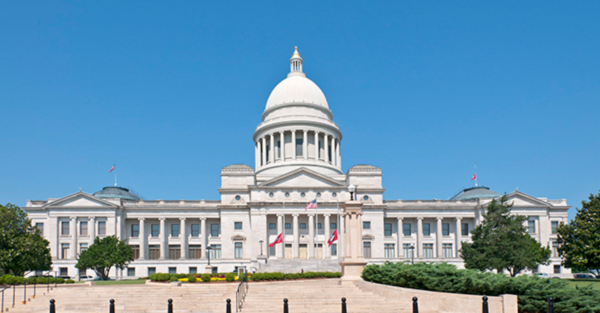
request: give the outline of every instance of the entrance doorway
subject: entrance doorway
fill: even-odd
[[[285,259],[291,259],[293,258],[292,253],[292,244],[286,244],[285,247]]]
[[[322,244],[318,244],[316,248],[316,253],[315,253],[317,258],[320,259],[324,258],[323,257],[323,246]]]
[[[308,253],[307,244],[300,244],[299,247],[299,258],[302,259],[308,259]]]

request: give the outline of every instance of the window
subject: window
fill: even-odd
[[[80,222],[80,235],[83,236],[87,236],[88,234],[88,223],[87,221],[84,221]]]
[[[442,223],[442,235],[445,236],[449,236],[450,232],[449,228],[449,224],[447,223]]]
[[[154,267],[148,267],[148,276],[149,276],[156,273],[156,268]]]
[[[169,267],[168,270],[169,274],[175,274],[177,273],[176,268],[177,267]]]
[[[452,244],[450,243],[446,244],[445,242],[442,246],[443,257],[446,258],[452,258]]]
[[[36,223],[35,225],[37,229],[39,229],[42,235],[43,235],[44,231],[44,224],[42,223]]]
[[[317,223],[317,229],[322,229],[322,224],[321,223]]]
[[[331,256],[337,256],[337,244],[332,244],[331,247]]]
[[[363,229],[370,229],[370,222],[363,222]]]
[[[212,249],[210,251],[210,259],[220,259],[221,257],[221,246],[220,244],[218,245],[211,245]]]
[[[243,258],[243,243],[239,242],[236,242],[235,245],[235,257],[236,259],[240,259]]]
[[[80,243],[80,253],[88,249],[88,243]]]
[[[189,274],[197,274],[197,267],[189,267]]]
[[[132,248],[133,254],[133,259],[136,260],[134,259],[139,259],[140,253],[140,246],[138,245],[131,245],[130,247]]]
[[[127,268],[127,273],[128,277],[133,277],[137,276],[135,274],[135,268]]]
[[[300,229],[306,229],[306,223],[300,223]]]
[[[64,221],[62,222],[61,223],[61,235],[66,236],[68,236],[70,234],[69,229],[69,223],[68,221]]]
[[[366,241],[364,242],[363,243],[363,254],[364,258],[371,258],[371,243],[370,241]]]
[[[433,244],[423,244],[423,256],[426,258],[433,258]]]
[[[214,237],[218,237],[219,235],[219,224],[211,224],[211,236]]]
[[[390,223],[385,223],[384,226],[384,235],[387,236],[392,236],[392,224]]]
[[[160,255],[160,246],[158,245],[149,245],[149,253],[148,258],[151,259],[159,259]]]
[[[70,249],[69,244],[63,244],[65,243],[61,244],[61,259],[67,259],[69,257]]]
[[[527,230],[529,234],[535,234],[535,221],[533,220],[528,220],[528,230]]]
[[[552,241],[551,244],[552,257],[559,257],[558,246],[558,245],[557,241]]]
[[[409,223],[404,223],[403,226],[403,235],[406,236],[411,236],[411,224]]]
[[[332,149],[331,145],[328,145],[328,161],[331,162],[332,162],[332,151],[331,147]]]
[[[321,159],[322,158],[322,154],[321,151],[323,148],[323,143],[320,141],[318,141],[318,159]]]
[[[274,223],[269,223],[269,229],[276,229],[276,224]]]
[[[171,236],[174,237],[179,237],[180,235],[180,225],[178,224],[172,224],[171,227]]]
[[[285,229],[291,229],[291,224],[289,223],[285,223]]]
[[[276,256],[276,249],[274,245],[273,247],[269,247],[269,255],[272,256]]]
[[[413,253],[414,247],[410,244],[403,244],[403,252],[404,258],[411,258],[413,257]]]
[[[337,229],[337,224],[335,223],[330,223],[330,229],[334,230]]]
[[[276,156],[277,158],[281,158],[281,140],[280,140],[276,142]]]
[[[269,144],[267,144],[266,147],[266,152],[265,150],[266,154],[266,161],[267,163],[270,162],[270,148],[271,148]]]
[[[461,228],[461,232],[462,236],[468,236],[469,234],[469,224],[467,223],[462,223]]]
[[[554,273],[556,274],[560,274],[561,272],[561,266],[559,265],[554,265]]]
[[[302,150],[303,144],[303,140],[304,139],[298,138],[296,140],[296,156],[302,156],[303,148]]]
[[[394,244],[384,244],[385,259],[386,258],[394,258]]]
[[[60,267],[62,268],[59,268],[59,275],[62,276],[68,276],[68,268],[64,267]]]
[[[179,245],[169,245],[169,259],[179,259],[181,255],[181,246]]]
[[[98,236],[106,236],[106,223],[105,221],[102,221],[98,222]]]
[[[202,252],[201,245],[189,245],[189,259],[200,259],[202,254]]]
[[[235,230],[242,230],[242,222],[235,222],[234,225]]]
[[[192,224],[191,227],[191,236],[194,237],[199,237],[200,233],[200,225],[198,224]]]
[[[551,224],[552,234],[557,234],[558,223],[560,222],[557,221],[552,221]]]
[[[160,226],[157,224],[152,224],[151,227],[151,233],[152,237],[159,237],[160,233]]]
[[[135,238],[139,237],[139,224],[132,224],[131,227],[131,235],[134,239]]]
[[[428,223],[424,223],[423,226],[423,235],[426,236],[430,236],[430,224]]]

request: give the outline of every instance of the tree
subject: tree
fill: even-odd
[[[483,222],[472,231],[472,243],[463,242],[460,252],[461,256],[465,262],[465,267],[483,271],[488,270],[496,270],[500,274],[506,269],[513,277],[523,270],[536,268],[540,264],[547,264],[551,251],[547,248],[543,247],[526,232],[525,223],[527,216],[510,215],[512,204],[506,203],[506,195],[497,200],[492,200],[487,207]]]
[[[9,203],[6,206],[0,205],[0,266],[6,274],[11,272],[17,276],[22,276],[26,271],[41,270],[49,270],[52,263],[50,254],[49,243],[42,235],[38,228],[32,225],[31,221],[27,218],[27,214],[19,207]]]
[[[563,265],[577,272],[588,272],[600,279],[600,193],[597,195],[590,194],[589,201],[582,201],[582,208],[579,209],[574,219],[568,224],[561,224],[557,230],[558,235],[557,242],[559,246],[558,251],[563,259]]]
[[[133,251],[131,247],[127,245],[125,240],[120,240],[115,236],[108,236],[104,238],[96,237],[93,244],[86,250],[81,252],[76,267],[79,269],[85,269],[89,268],[94,270],[96,274],[104,280],[108,279],[110,270],[113,266],[119,269],[124,269],[129,262],[133,261]]]

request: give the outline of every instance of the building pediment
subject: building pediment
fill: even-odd
[[[245,241],[246,239],[246,237],[242,235],[238,234],[237,234],[231,237],[232,242],[233,241]]]
[[[63,207],[83,207],[87,208],[100,207],[108,208],[109,207],[118,207],[115,204],[98,198],[81,191],[76,193],[60,199],[50,202],[44,206],[44,208]]]
[[[552,205],[547,202],[528,195],[518,191],[515,191],[507,195],[507,203],[513,203],[513,207],[551,207]]]
[[[325,188],[329,187],[338,188],[345,188],[347,184],[335,180],[329,177],[308,169],[306,168],[301,168],[274,178],[258,185],[258,187],[268,187],[291,188],[301,188],[305,187],[307,188],[316,187]]]

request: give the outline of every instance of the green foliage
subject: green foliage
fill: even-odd
[[[57,279],[56,277],[56,283],[59,284],[63,284],[65,281],[65,279],[63,278],[58,277]]]
[[[460,252],[461,256],[465,262],[465,267],[482,271],[495,269],[500,273],[507,269],[513,278],[523,270],[536,268],[540,264],[547,264],[551,251],[547,248],[543,247],[533,238],[527,234],[525,224],[526,216],[510,215],[512,204],[507,204],[505,195],[499,201],[493,200],[487,207],[483,222],[474,229],[471,238],[473,243],[463,242]]]
[[[73,281],[75,280],[70,279],[66,280],[66,283],[68,284],[72,284],[75,282]]]
[[[235,279],[235,274],[233,273],[228,273],[225,275],[226,281],[231,282],[233,282]]]
[[[393,263],[387,262],[383,265],[367,265],[363,271],[362,278],[367,281],[408,288],[455,293],[494,296],[498,296],[502,294],[514,294],[518,296],[519,312],[523,313],[546,312],[546,299],[552,296],[555,300],[555,313],[567,313],[600,312],[600,291],[588,287],[575,289],[568,286],[566,282],[559,279],[546,279],[535,276],[522,275],[515,277],[487,272],[483,273],[473,269],[459,270],[453,265],[444,263],[438,264],[417,263],[413,265],[406,263]]]
[[[49,270],[52,263],[49,248],[49,242],[43,237],[38,229],[32,225],[31,221],[27,218],[27,214],[19,207],[9,203],[6,206],[0,205],[0,267],[4,273],[12,273],[18,276],[22,276],[26,271],[41,270]]]
[[[590,194],[589,201],[582,201],[582,207],[577,213],[574,219],[568,225],[561,225],[558,229],[558,237],[557,242],[559,246],[558,250],[563,259],[563,266],[571,268],[573,272],[588,272],[600,279],[600,193],[597,195]]]
[[[125,240],[120,240],[115,236],[108,236],[103,238],[96,237],[93,244],[88,249],[81,252],[76,267],[80,269],[85,269],[89,268],[95,271],[97,275],[104,280],[108,280],[109,272],[112,267],[123,269],[127,266],[128,263],[133,261],[133,249],[127,244]]]
[[[201,278],[202,281],[207,283],[211,281],[211,275],[209,274],[203,274],[202,273]]]
[[[194,276],[190,276],[188,279],[188,282],[193,283],[195,283],[197,280],[198,279]]]
[[[36,280],[37,284],[47,284],[47,278],[43,277],[37,277]]]
[[[250,275],[249,279],[253,281],[276,280],[291,280],[300,279],[323,278],[334,278],[341,277],[341,272],[316,272],[294,273],[288,273],[272,272],[270,273],[255,273]]]
[[[178,278],[177,277],[173,275],[173,277],[172,275],[169,279],[170,282],[177,282],[178,280]]]

